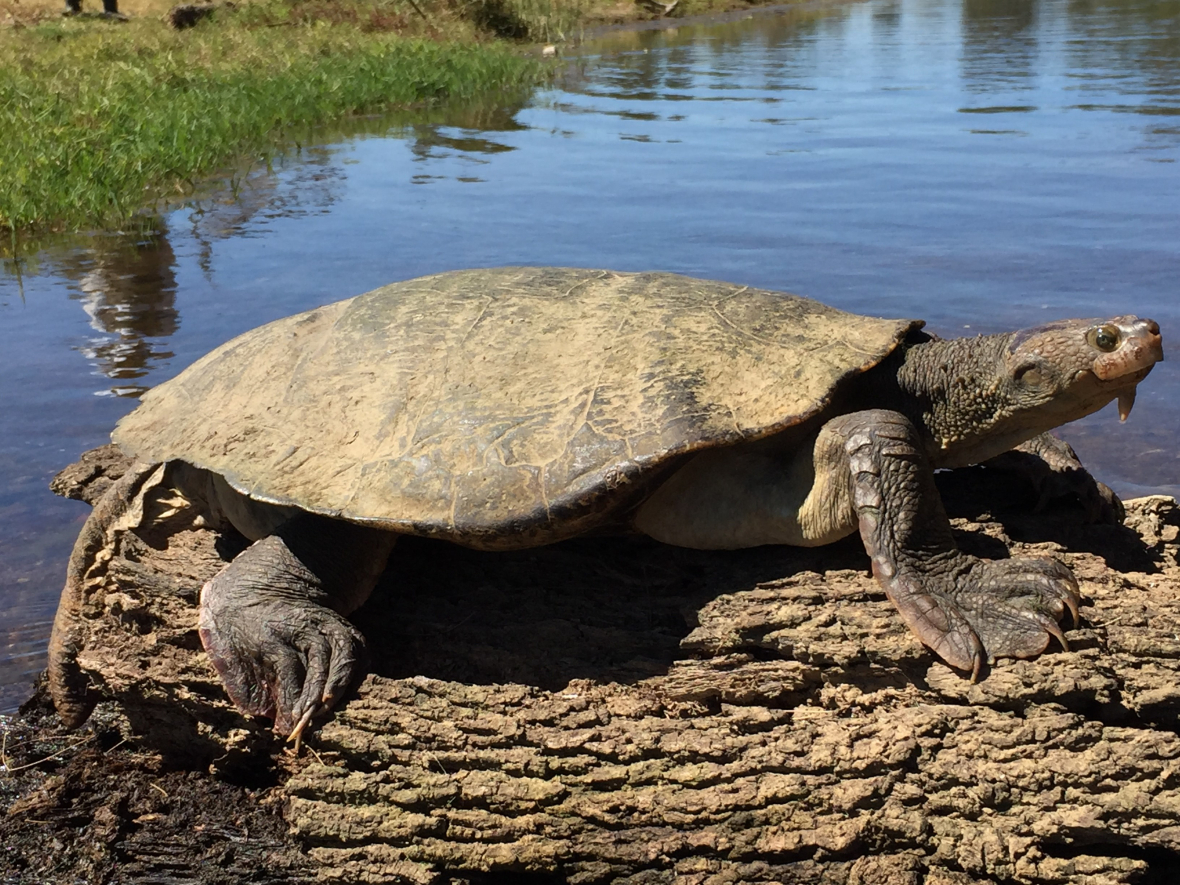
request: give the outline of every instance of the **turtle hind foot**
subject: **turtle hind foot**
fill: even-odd
[[[274,719],[274,731],[284,737],[303,732],[311,718],[329,710],[367,670],[364,637],[345,618],[328,608],[310,600],[275,595],[241,601],[225,586],[235,575],[220,583],[228,568],[203,587],[199,633],[204,646],[232,702],[242,713]]]
[[[1079,622],[1079,597],[1077,581],[1066,565],[1049,558],[1019,558],[991,561],[957,553],[949,564],[943,559],[937,572],[902,569],[891,580],[883,581],[886,591],[918,638],[952,666],[972,673],[973,680],[977,679],[984,663],[992,663],[1000,657],[1029,658],[1041,654],[1055,637],[1066,651],[1070,646],[1059,624],[1068,609],[1075,625]]]
[[[329,710],[367,670],[364,636],[331,606],[335,598],[324,590],[321,580],[289,548],[283,536],[271,535],[250,547],[202,587],[199,636],[234,705],[245,714],[273,718],[275,731],[285,737],[303,732],[311,718]]]

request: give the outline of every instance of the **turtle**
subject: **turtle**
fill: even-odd
[[[297,737],[313,718],[331,709],[364,672],[365,638],[347,619],[370,595],[401,534],[437,538],[482,550],[523,549],[593,532],[637,532],[682,548],[733,549],[769,544],[817,546],[860,532],[875,578],[914,634],[945,662],[976,680],[985,661],[1041,654],[1054,637],[1068,649],[1061,625],[1067,611],[1078,622],[1079,586],[1067,566],[1052,558],[983,559],[959,550],[934,481],[934,470],[1017,458],[1046,494],[1074,492],[1095,519],[1121,520],[1119,499],[1083,469],[1071,448],[1048,431],[1116,401],[1125,421],[1138,385],[1163,356],[1159,325],[1135,316],[1062,320],[1014,332],[946,340],[927,333],[922,320],[864,317],[783,292],[659,272],[511,267],[456,271],[400,282],[261,326],[222,345],[146,395],[111,436],[136,465],[99,500],[71,558],[122,511],[151,474],[201,510],[211,525],[232,526],[253,543],[200,588],[199,636],[233,703],[244,713],[274,719],[274,731]],[[91,707],[80,666],[79,580],[68,576],[50,642],[51,694],[67,725],[84,721]]]

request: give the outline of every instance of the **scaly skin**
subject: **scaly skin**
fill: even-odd
[[[1018,332],[967,339],[933,340],[905,348],[896,371],[896,394],[886,397],[923,432],[925,446],[936,469],[981,463],[1021,445],[1054,428],[1096,411],[1118,397],[1133,401],[1135,386],[1163,356],[1158,324],[1135,317],[1119,317],[1106,321],[1066,320]],[[1089,341],[1097,328],[1117,332],[1116,349],[1102,352]]]
[[[848,471],[851,497],[860,535],[872,562],[873,573],[914,633],[948,663],[978,676],[983,663],[1002,656],[1027,657],[1043,652],[1051,635],[1068,647],[1057,622],[1068,608],[1077,623],[1079,598],[1076,580],[1065,566],[1052,559],[1029,558],[995,561],[982,560],[958,551],[916,427],[903,415],[887,410],[866,410],[828,421],[818,441],[830,449],[815,455]]]
[[[659,540],[683,546],[732,549],[769,543],[820,545],[859,531],[878,580],[916,635],[950,664],[978,674],[983,663],[1002,656],[1027,657],[1042,652],[1053,636],[1066,643],[1057,622],[1068,608],[1077,619],[1077,583],[1065,567],[1052,559],[981,560],[958,551],[934,482],[933,470],[987,461],[1017,446],[1052,494],[1059,487],[1079,494],[1083,501],[1103,501],[1102,488],[1080,466],[1069,447],[1047,434],[1048,429],[1090,413],[1118,398],[1121,412],[1128,412],[1135,387],[1163,355],[1156,323],[1125,316],[1103,323],[1078,319],[1022,332],[973,339],[914,341],[858,384],[843,407],[809,438],[764,441],[699,454],[652,495],[636,514],[636,527]],[[1112,494],[1108,507],[1113,517],[1119,505]],[[1105,348],[1092,343],[1101,329]]]
[[[397,535],[305,513],[282,524],[273,534],[254,543],[202,587],[198,634],[233,701],[245,713],[273,718],[275,731],[296,738],[312,716],[331,708],[366,668],[364,637],[345,618],[365,601],[382,572]]]
[[[1080,418],[1118,398],[1124,420],[1133,402],[1135,387],[1164,355],[1156,322],[1121,316],[1106,322],[1074,320],[1004,335],[918,344],[905,351],[896,374],[899,411],[861,410],[830,420],[818,438],[814,459],[837,478],[819,480],[849,490],[855,519],[878,580],[916,635],[951,665],[978,674],[982,663],[1000,657],[1030,657],[1043,651],[1052,636],[1067,645],[1058,623],[1067,608],[1078,621],[1078,584],[1067,568],[1056,560],[1032,558],[988,562],[957,551],[933,478],[933,468],[967,465],[1003,456],[1034,480],[1043,499],[1069,491],[1078,495],[1093,518],[1121,519],[1121,502],[1082,468],[1071,448],[1048,433],[1049,428]],[[1096,330],[1111,335],[1112,345],[1096,337]]]

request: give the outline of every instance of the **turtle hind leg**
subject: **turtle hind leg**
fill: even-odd
[[[364,602],[378,580],[396,536],[391,533],[305,513],[284,523],[271,535],[256,542],[202,587],[199,627],[200,638],[232,701],[245,713],[273,718],[276,732],[296,737],[311,717],[327,710],[365,673],[366,661],[364,638],[345,618]]]
[[[200,638],[232,701],[245,713],[274,718],[276,733],[296,734],[310,717],[330,708],[366,670],[365,638],[345,618],[364,602],[381,574],[396,536],[390,533],[304,513],[288,521],[244,551],[202,588],[199,627]]]
[[[1068,608],[1076,622],[1079,598],[1076,580],[1065,566],[1053,559],[1023,558],[995,561],[982,560],[958,550],[917,431],[904,415],[887,410],[866,410],[829,420],[819,435],[814,453],[817,478],[825,471],[835,472],[844,481],[831,484],[845,489],[876,578],[916,636],[952,666],[978,674],[983,663],[999,657],[1029,657],[1043,652],[1052,636],[1066,643],[1058,622]]]

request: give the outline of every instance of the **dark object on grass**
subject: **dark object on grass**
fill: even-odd
[[[635,0],[636,4],[648,11],[656,14],[661,17],[667,17],[672,15],[678,6],[680,0],[673,0],[669,3],[660,2],[660,0]]]
[[[364,670],[364,637],[344,618],[367,598],[398,535],[420,535],[485,550],[520,549],[605,530],[636,530],[662,542],[696,549],[733,549],[767,544],[822,545],[859,531],[879,582],[915,634],[951,665],[977,675],[985,660],[1038,655],[1053,636],[1066,643],[1057,621],[1080,602],[1073,574],[1053,558],[983,559],[958,550],[934,483],[933,469],[978,464],[1019,446],[1048,465],[1038,481],[1080,497],[1094,519],[1118,520],[1120,505],[1047,430],[1117,400],[1125,418],[1138,385],[1163,353],[1157,324],[1134,317],[1064,321],[1004,335],[942,341],[921,333],[921,322],[860,317],[796,296],[671,275],[542,268],[462,271],[401,283],[264,326],[226,344],[148,395],[114,432],[116,443],[139,460],[98,502],[76,545],[51,644],[49,679],[65,721],[81,722],[90,709],[78,661],[85,571],[113,525],[141,521],[148,510],[196,506],[210,525],[230,525],[256,542],[202,588],[200,638],[239,709],[274,718],[277,732],[295,735],[336,701]]]
[[[211,17],[220,6],[233,6],[229,4],[201,3],[203,4],[182,4],[175,6],[166,14],[165,19],[174,29],[181,30],[190,28],[202,21]]]

